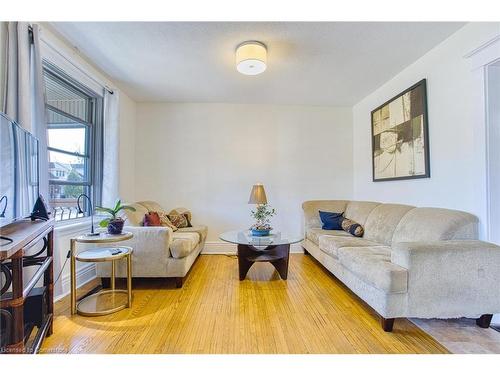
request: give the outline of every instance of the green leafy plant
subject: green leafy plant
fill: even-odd
[[[121,200],[118,200],[113,208],[101,207],[100,206],[96,207],[96,211],[107,213],[111,217],[101,221],[99,224],[100,227],[107,227],[110,222],[116,220],[123,220],[122,218],[118,216],[119,212],[123,210],[137,211],[134,207],[126,205],[121,205]]]
[[[270,220],[276,213],[276,209],[272,208],[267,204],[261,204],[256,207],[256,209],[251,211],[251,215],[257,222],[250,228],[257,230],[271,230],[272,228],[270,224]]]

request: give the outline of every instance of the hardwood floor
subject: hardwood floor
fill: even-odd
[[[490,328],[486,329],[478,327],[474,319],[461,318],[459,319],[448,319],[444,320],[436,319],[412,319],[413,322],[437,340],[451,352],[455,354],[500,354],[500,332]]]
[[[393,333],[386,333],[380,328],[379,316],[309,256],[292,254],[287,282],[281,280],[271,264],[256,264],[250,269],[246,280],[239,282],[236,256],[202,255],[195,263],[182,289],[176,289],[173,281],[161,280],[138,280],[134,285],[133,307],[108,316],[90,318],[69,314],[69,297],[57,302],[54,334],[45,340],[41,352],[72,353],[447,353],[446,349],[431,337],[408,320],[402,319],[396,320]]]

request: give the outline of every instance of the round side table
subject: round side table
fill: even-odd
[[[110,314],[131,306],[132,298],[131,284],[132,270],[131,257],[133,249],[127,246],[113,246],[112,244],[118,242],[127,240],[133,237],[132,233],[128,232],[124,232],[119,235],[112,235],[105,233],[100,233],[98,236],[84,235],[71,239],[71,313],[86,316],[100,316]],[[85,262],[111,262],[111,289],[103,290],[85,297],[77,303],[76,278],[76,261]],[[115,262],[121,259],[127,259],[127,290],[115,290]],[[111,244],[109,247],[101,247],[85,250],[77,254],[76,249],[77,243]]]

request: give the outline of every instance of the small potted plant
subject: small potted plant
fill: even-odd
[[[118,213],[123,210],[137,211],[134,207],[121,204],[121,200],[117,200],[116,204],[115,204],[114,208],[96,207],[96,210],[109,214],[111,217],[103,220],[99,223],[100,227],[107,228],[109,234],[116,235],[121,234],[123,229],[124,223],[124,219],[118,216]]]
[[[270,232],[272,228],[270,224],[270,220],[276,213],[275,209],[266,204],[259,204],[256,209],[251,211],[251,215],[257,222],[250,228],[253,236],[257,236],[260,237],[265,236],[269,236]]]

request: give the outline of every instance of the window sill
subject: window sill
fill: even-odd
[[[83,233],[86,229],[90,227],[90,217],[85,217],[85,218],[56,222],[55,227],[55,233],[58,235],[66,235],[79,234]]]

